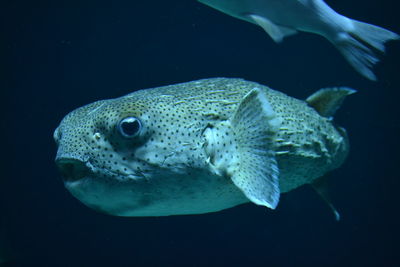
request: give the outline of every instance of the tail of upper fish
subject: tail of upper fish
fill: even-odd
[[[387,41],[400,39],[400,35],[380,27],[366,23],[354,20],[351,20],[350,26],[348,31],[339,33],[335,40],[331,40],[336,46],[346,59],[360,74],[369,79],[375,81],[376,77],[372,70],[375,64],[380,61],[375,52],[385,53],[385,47],[384,45]]]

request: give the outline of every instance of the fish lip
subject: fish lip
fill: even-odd
[[[113,171],[109,169],[102,168],[100,169],[93,165],[89,157],[87,160],[66,156],[60,156],[55,159],[56,164],[63,178],[64,183],[69,186],[81,184],[79,183],[86,178],[95,177],[98,181],[111,179],[125,182],[130,181],[148,181],[148,179],[145,175],[141,174],[134,173],[126,174],[118,172]],[[98,176],[94,174],[100,172],[104,175]]]
[[[88,166],[87,162],[82,161],[78,159],[72,158],[57,158],[56,160],[56,164],[58,168],[62,175],[64,182],[73,182],[78,181],[88,176],[92,173],[90,166]]]

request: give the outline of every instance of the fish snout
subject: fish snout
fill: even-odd
[[[86,166],[85,162],[79,161],[81,160],[66,158],[57,158],[56,161],[57,166],[63,177],[64,181],[69,181],[71,182],[79,180],[82,178],[86,177],[90,173],[90,169]]]

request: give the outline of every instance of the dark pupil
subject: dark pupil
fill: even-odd
[[[140,127],[139,123],[136,119],[135,121],[124,122],[121,124],[121,128],[124,133],[125,134],[129,136],[133,136],[134,135],[139,131],[139,127]]]

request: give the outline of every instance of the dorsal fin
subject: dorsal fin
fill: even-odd
[[[340,215],[339,213],[332,203],[329,195],[328,184],[328,177],[325,175],[313,181],[311,185],[312,185],[313,188],[320,196],[330,208],[332,211],[335,217],[336,221],[339,221],[340,219]]]
[[[321,89],[316,92],[307,98],[306,102],[318,112],[321,116],[326,117],[332,117],[338,108],[340,107],[346,96],[350,95],[356,92],[356,90],[350,88],[344,87],[336,87],[332,88],[327,88]]]

